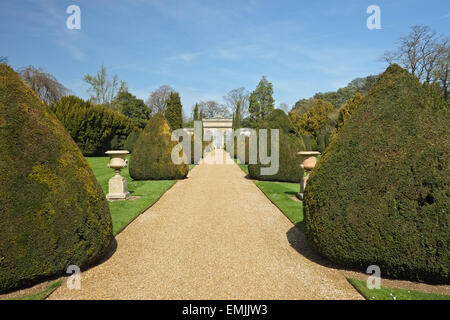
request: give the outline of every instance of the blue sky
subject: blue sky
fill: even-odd
[[[276,105],[283,102],[292,105],[300,98],[307,98],[320,91],[331,91],[345,85],[354,78],[382,72],[387,67],[376,59],[386,50],[394,48],[399,37],[408,33],[409,26],[416,24],[428,25],[440,33],[450,35],[450,1],[438,0],[369,0],[323,0],[319,1],[229,0],[176,0],[92,0],[88,1],[42,0],[1,0],[0,5],[0,56],[7,56],[11,65],[15,68],[31,65],[42,67],[79,96],[87,98],[87,86],[82,79],[86,73],[95,74],[103,61],[108,71],[128,83],[131,92],[145,100],[151,91],[166,83],[180,92],[185,112],[189,115],[195,101],[213,99],[223,103],[222,96],[232,89],[242,87],[252,92],[263,74],[273,83]],[[81,7],[81,30],[66,29],[66,8],[73,3]],[[380,6],[382,30],[367,30],[367,7],[373,4]]]

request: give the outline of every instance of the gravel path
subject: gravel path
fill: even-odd
[[[116,237],[117,247],[113,255],[104,262],[82,273],[81,290],[67,290],[65,283],[48,298],[53,299],[362,299],[340,272],[317,263],[308,252],[302,235],[292,224],[245,175],[237,165],[216,164],[210,165],[204,163],[191,170],[187,179],[180,181],[173,187],[151,208],[141,215]]]

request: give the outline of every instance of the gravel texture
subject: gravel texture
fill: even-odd
[[[116,237],[117,247],[110,257],[100,264],[82,273],[81,290],[68,290],[64,282],[48,299],[363,299],[348,282],[340,271],[326,266],[315,258],[306,245],[302,234],[292,224],[245,175],[236,164],[209,164],[203,163],[190,171],[187,179],[178,182],[153,206],[134,221]]]

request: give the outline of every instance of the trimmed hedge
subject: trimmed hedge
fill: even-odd
[[[301,135],[301,137],[305,146],[305,150],[308,151],[312,151],[313,149],[313,147],[317,147],[314,140],[314,139],[315,138],[310,135],[303,134],[305,135]]]
[[[69,265],[77,265],[84,268],[94,263],[104,255],[113,237],[109,207],[102,190],[81,152],[62,125],[38,97],[9,66],[0,63],[0,148],[2,155],[0,168],[0,291],[11,290],[21,286],[32,284],[43,278],[64,273]]]
[[[134,121],[121,113],[101,105],[95,105],[74,96],[70,96],[61,98],[56,104],[49,107],[66,128],[85,156],[102,155],[108,150],[113,149],[122,149],[127,137],[134,131],[138,131],[139,129]]]
[[[267,147],[268,153],[270,156],[271,144],[271,138],[270,129],[279,129],[279,170],[277,174],[273,175],[261,175],[261,167],[268,167],[271,165],[261,165],[259,162],[259,155],[257,164],[249,164],[248,169],[250,178],[259,180],[274,181],[299,182],[304,173],[300,166],[301,162],[301,157],[296,153],[306,150],[302,139],[289,119],[289,117],[281,110],[275,109],[260,126],[257,130],[259,137],[259,129],[267,129]],[[259,153],[259,142],[258,144],[258,155]]]
[[[332,261],[365,271],[369,265],[378,265],[384,275],[436,283],[449,283],[450,259],[450,219],[449,206],[450,184],[450,113],[444,100],[430,89],[422,85],[419,80],[397,65],[392,65],[381,76],[333,140],[310,177],[305,192],[304,208],[306,235],[317,250]]]
[[[172,149],[179,143],[175,141],[171,141],[171,130],[167,121],[161,113],[158,113],[150,120],[144,130],[140,135],[134,146],[133,152],[130,157],[129,168],[130,176],[136,180],[162,180],[181,179],[187,176],[189,168],[188,164],[184,164],[177,165],[172,162],[171,155]]]
[[[140,132],[138,131],[134,131],[130,133],[125,141],[123,148],[125,150],[130,151],[130,153],[132,153],[134,148],[134,146],[138,139],[140,135]]]
[[[172,131],[173,130],[179,129],[183,127],[183,123],[182,108],[181,99],[178,92],[171,92],[167,101],[167,105],[166,109],[165,114],[166,119]]]

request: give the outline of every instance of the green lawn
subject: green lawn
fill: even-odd
[[[368,289],[365,281],[358,280],[353,278],[349,278],[348,281],[368,300],[450,300],[450,295],[437,294],[421,292],[412,290],[400,289],[395,289],[382,287],[379,289]]]
[[[49,286],[44,290],[38,293],[29,295],[24,295],[20,297],[8,299],[11,300],[42,300],[46,298],[55,290],[59,287],[60,287],[62,283],[62,279],[59,279],[49,284]]]
[[[140,196],[140,198],[136,200],[119,201],[109,202],[109,203],[113,226],[113,232],[115,236],[118,233],[132,221],[137,216],[157,201],[162,195],[166,191],[175,184],[177,180],[145,181],[135,181],[130,178],[128,168],[126,168],[121,171],[121,175],[127,178],[128,188],[132,196]],[[109,161],[109,157],[86,157],[87,160],[91,166],[98,181],[106,195],[108,192],[108,181],[114,174],[113,170],[107,167]]]
[[[296,195],[299,191],[300,185],[299,183],[277,182],[267,181],[257,181],[253,181],[273,203],[282,211],[293,224],[297,225],[302,226],[303,218],[303,212],[302,203],[294,199]]]
[[[248,176],[249,172],[248,171],[248,165],[246,164],[238,164],[236,158],[235,161],[245,174]]]
[[[261,181],[253,180],[258,187],[286,216],[293,224],[298,225],[301,229],[303,220],[303,212],[302,203],[294,199],[296,195],[300,189],[300,183],[279,182],[265,181]],[[242,164],[238,164],[241,169],[248,175],[248,165]]]

